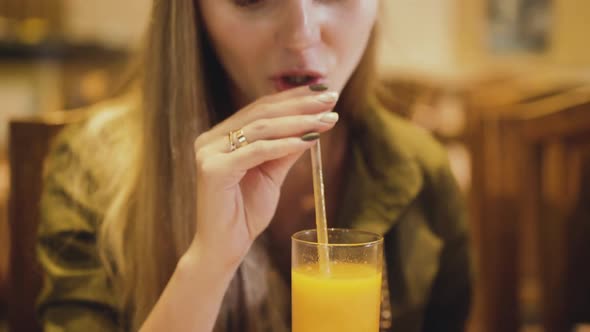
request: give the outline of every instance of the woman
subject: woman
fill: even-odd
[[[322,133],[329,226],[361,228],[385,234],[389,298],[384,304],[384,321],[391,320],[400,331],[461,331],[469,308],[470,290],[466,227],[459,195],[442,150],[429,136],[380,106],[374,95],[375,26],[380,5],[379,0],[155,0],[143,65],[141,103],[135,107],[128,98],[97,106],[100,112],[89,120],[62,133],[48,162],[39,243],[40,259],[46,271],[45,286],[39,302],[39,313],[45,327],[68,330],[112,330],[119,328],[146,331],[283,331],[289,327],[289,298],[290,234],[314,226],[311,175],[308,157],[300,158]]]

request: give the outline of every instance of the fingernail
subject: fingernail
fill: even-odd
[[[302,140],[307,142],[314,141],[320,138],[320,134],[316,132],[312,132],[306,134],[301,137]]]
[[[339,114],[335,112],[329,112],[320,115],[320,121],[323,122],[332,124],[337,122],[339,119]]]
[[[312,91],[318,92],[319,91],[325,91],[329,88],[324,84],[311,84],[313,85],[309,85],[309,89]]]
[[[338,99],[338,93],[336,92],[327,92],[325,93],[320,94],[322,95],[317,96],[318,100],[325,103],[333,103],[337,101]]]

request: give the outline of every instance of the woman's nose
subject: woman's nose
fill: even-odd
[[[314,46],[321,40],[321,26],[318,15],[314,12],[313,1],[302,0],[300,1],[290,1],[291,5],[286,7],[282,22],[278,22],[280,26],[278,38],[287,50],[295,52],[302,51]]]

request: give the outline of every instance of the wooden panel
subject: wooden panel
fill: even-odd
[[[471,128],[474,139],[470,141],[473,164],[472,171],[471,206],[470,210],[472,223],[475,227],[474,231],[476,250],[479,256],[477,267],[478,273],[477,283],[480,294],[480,328],[484,331],[517,331],[519,324],[519,317],[517,307],[517,285],[514,281],[519,273],[517,263],[518,255],[517,238],[519,224],[515,221],[521,217],[516,198],[519,194],[514,185],[519,177],[519,168],[510,167],[511,160],[505,156],[523,157],[518,144],[510,144],[511,140],[519,143],[520,139],[513,137],[518,134],[510,124],[502,123],[499,118],[480,119]]]
[[[567,218],[571,215],[580,191],[580,179],[583,174],[584,146],[590,145],[590,88],[582,87],[560,93],[547,93],[537,98],[531,98],[495,109],[481,111],[471,115],[471,151],[473,155],[473,174],[471,212],[478,225],[479,275],[485,331],[517,331],[523,323],[542,321],[546,331],[567,331],[572,321],[570,301],[565,285],[571,278],[567,271],[571,264],[571,230]]]
[[[6,294],[8,287],[8,272],[9,250],[8,221],[7,223],[7,209],[6,205],[8,186],[8,163],[1,151],[0,152],[0,319],[5,316],[6,306]]]
[[[38,265],[35,251],[36,233],[39,217],[39,205],[42,186],[42,166],[50,145],[50,141],[66,123],[80,119],[80,114],[59,113],[46,113],[42,118],[33,118],[11,121],[9,129],[9,154],[11,173],[11,184],[9,202],[10,262],[8,301],[8,318],[10,331],[29,331],[33,332],[39,330],[34,311],[34,304],[42,282],[42,274]]]
[[[586,256],[586,260],[581,259],[580,254],[572,250],[572,246],[590,242],[590,234],[583,232],[589,221],[576,216],[576,205],[581,206],[580,192],[582,192],[581,181],[588,169],[583,166],[584,160],[588,155],[590,142],[590,102],[577,106],[580,117],[573,117],[569,109],[564,109],[562,119],[554,119],[558,114],[552,114],[553,121],[537,118],[524,121],[523,130],[529,138],[530,148],[539,151],[539,162],[525,166],[530,168],[539,167],[541,175],[537,201],[526,208],[538,211],[537,218],[530,220],[535,226],[537,257],[540,286],[542,321],[546,332],[569,331],[577,320],[573,312],[580,309],[570,305],[580,300],[575,292],[568,291],[568,287],[587,289],[588,280],[581,281],[575,274],[587,275],[586,263],[590,257]],[[579,271],[571,270],[570,264],[578,265]],[[582,229],[581,234],[571,233],[575,229]],[[590,316],[586,316],[584,320],[590,320]],[[530,131],[536,134],[531,136]]]
[[[577,203],[573,209],[572,213],[567,217],[567,226],[568,230],[567,235],[568,240],[567,244],[568,258],[566,263],[565,288],[564,295],[567,299],[565,305],[565,309],[571,321],[578,322],[590,322],[590,263],[590,220],[590,144],[583,147],[578,151],[579,155],[581,167],[579,186],[579,192],[577,198]]]

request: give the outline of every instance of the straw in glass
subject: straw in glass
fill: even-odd
[[[327,226],[327,221],[325,205],[325,198],[322,165],[320,140],[317,140],[315,145],[312,146],[311,151],[313,183],[316,220],[316,224],[318,245],[319,267],[321,272],[326,273],[330,273],[329,260]]]

